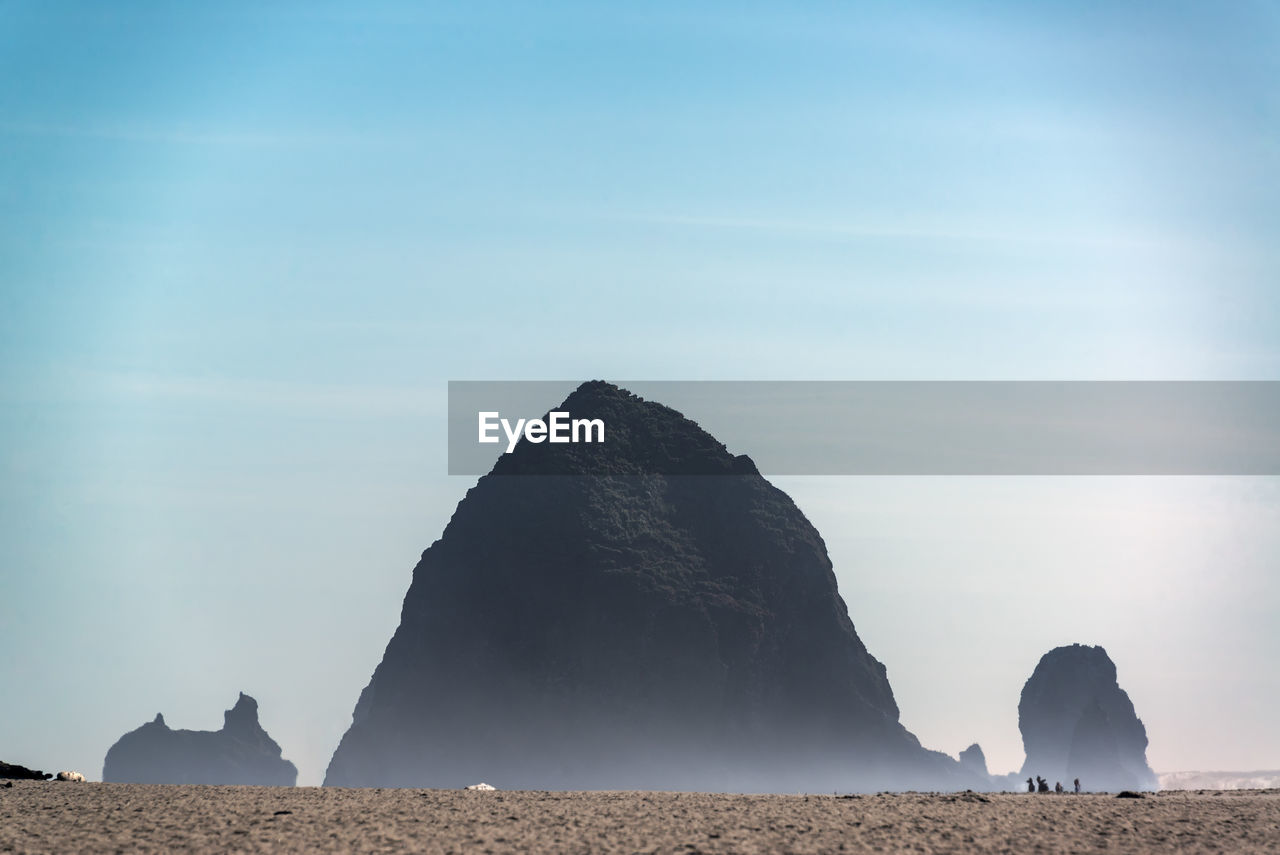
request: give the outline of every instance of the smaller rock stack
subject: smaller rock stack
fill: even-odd
[[[154,720],[123,736],[107,751],[103,772],[103,781],[132,783],[291,786],[296,783],[297,769],[292,763],[282,758],[281,748],[259,724],[257,701],[242,692],[235,705],[224,713],[224,727],[218,731],[172,730],[159,712]]]
[[[1127,693],[1119,687],[1115,665],[1101,646],[1072,645],[1055,648],[1043,656],[1023,689],[1019,705],[1019,724],[1027,757],[1019,777],[1044,776],[1048,781],[1068,784],[1078,778],[1086,791],[1155,790],[1158,781],[1146,762],[1147,734]]]

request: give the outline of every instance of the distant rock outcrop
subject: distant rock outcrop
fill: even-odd
[[[1158,784],[1144,757],[1148,743],[1146,732],[1128,696],[1118,685],[1115,666],[1103,648],[1076,644],[1055,649],[1044,655],[1023,688],[1019,708],[1019,720],[1026,756],[1020,775],[1042,775],[1051,781],[1071,782],[1077,777],[1086,791],[1106,791],[1154,789]]]
[[[31,769],[18,765],[0,762],[0,779],[39,780],[47,780],[53,777],[52,773],[48,773],[38,770]]]
[[[748,457],[735,455],[682,414],[600,381],[581,385],[557,410],[605,421],[606,442],[594,445],[521,442],[468,491],[439,540],[422,554],[403,604],[401,620],[327,769],[327,785],[460,787],[483,777],[504,789],[522,788],[818,791],[897,788],[964,789],[991,785],[940,752],[926,751],[902,725],[883,665],[870,655],[853,628],[821,537],[788,496],[765,480]]]
[[[976,742],[960,753],[958,758],[962,767],[977,775],[984,777],[989,775],[984,753]]]
[[[257,701],[242,692],[233,708],[225,712],[223,729],[216,731],[173,730],[167,726],[162,715],[121,737],[108,751],[104,762],[103,781],[136,783],[294,786],[298,772],[291,762],[283,759],[281,749],[259,725]]]

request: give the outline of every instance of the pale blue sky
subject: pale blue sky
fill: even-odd
[[[466,378],[824,379],[1280,379],[1280,4],[1128,3],[651,4],[614,10],[598,4],[5,3],[0,6],[0,622],[12,640],[0,653],[0,684],[40,699],[0,711],[0,759],[98,774],[113,738],[163,710],[174,726],[215,727],[241,688],[259,698],[267,726],[314,784],[393,628],[416,555],[437,536],[470,480],[445,476],[445,381]],[[1277,506],[1274,482],[1253,480],[788,479],[784,484],[827,537],[856,626],[887,667],[907,722],[929,746],[954,752],[978,738],[998,772],[1017,766],[1016,695],[1039,655],[1058,642],[1106,643],[1150,728],[1155,768],[1280,767],[1275,709]],[[1225,735],[1204,727],[1228,695],[1240,711]]]

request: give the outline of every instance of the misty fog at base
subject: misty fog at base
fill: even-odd
[[[1148,761],[1156,771],[1274,768],[1278,757],[1268,711],[1280,704],[1280,689],[1263,659],[1280,655],[1280,641],[1269,630],[1267,615],[1280,607],[1280,584],[1272,568],[1280,547],[1280,483],[1270,478],[771,478],[792,496],[825,536],[843,595],[870,650],[886,664],[905,725],[927,746],[954,754],[974,740],[982,745],[992,773],[1017,770],[1024,760],[1017,719],[1018,694],[1044,651],[1075,641],[1106,646],[1149,734]]]
[[[1280,608],[1269,559],[1280,552],[1280,485],[1264,478],[864,478],[777,477],[769,480],[789,494],[820,531],[832,557],[841,595],[869,652],[885,663],[903,723],[928,748],[954,755],[973,742],[981,744],[993,775],[1018,770],[1024,759],[1017,718],[1018,695],[1044,651],[1076,641],[1106,646],[1148,730],[1150,765],[1159,772],[1182,769],[1264,769],[1279,766],[1270,710],[1280,704],[1280,688],[1268,681],[1265,662],[1280,654],[1265,617]],[[300,782],[316,784],[350,714],[349,701],[330,695],[315,700],[332,711],[326,734],[300,762]],[[398,616],[408,572],[387,570],[383,619],[389,630]],[[434,529],[441,530],[472,478],[451,478],[439,493]],[[349,695],[356,696],[382,653],[382,642],[368,639],[365,666],[350,668]],[[424,541],[418,519],[406,515],[399,539],[407,550]],[[284,706],[298,733],[315,732],[320,722],[291,716]],[[312,684],[297,689],[317,694]]]
[[[1280,593],[1272,580],[1270,558],[1280,551],[1280,489],[1272,478],[859,478],[776,477],[769,479],[791,496],[824,536],[853,622],[871,653],[884,662],[905,724],[927,748],[954,754],[973,741],[982,744],[991,773],[1015,772],[1024,762],[1017,718],[1018,695],[1041,655],[1051,647],[1076,641],[1106,645],[1148,731],[1150,764],[1157,770],[1274,768],[1277,764],[1268,710],[1280,701],[1262,658],[1280,654],[1267,632],[1266,615],[1280,607]],[[441,520],[454,504],[442,497]],[[471,479],[454,478],[459,494]],[[319,745],[314,764],[328,757]]]

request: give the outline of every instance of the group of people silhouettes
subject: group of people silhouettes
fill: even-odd
[[[1034,782],[1030,776],[1026,782],[1029,793],[1049,793],[1050,789],[1046,779],[1036,775]],[[1067,791],[1060,782],[1056,782],[1053,791],[1059,795]],[[1078,777],[1074,779],[1074,793],[1078,795],[1081,791],[1081,785]]]

